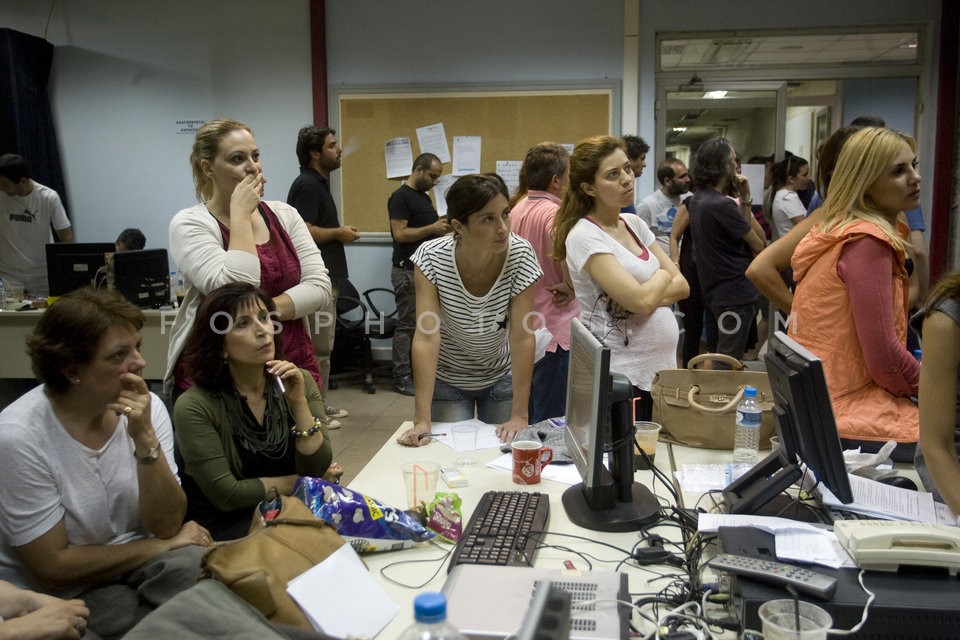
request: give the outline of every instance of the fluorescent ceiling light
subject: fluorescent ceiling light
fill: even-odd
[[[703,98],[706,99],[722,99],[727,95],[727,91],[721,90],[716,91],[709,91],[704,93]]]
[[[687,129],[687,127],[677,126],[678,127],[674,127],[671,129],[675,132],[685,132]]]

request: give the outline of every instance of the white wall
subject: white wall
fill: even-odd
[[[298,129],[312,119],[308,10],[306,0],[283,0],[271,3],[242,0],[225,3],[185,0],[114,2],[107,0],[59,0],[55,4],[46,39],[56,46],[50,88],[73,221],[78,241],[112,241],[122,229],[135,225],[144,231],[150,247],[167,247],[168,222],[177,211],[196,202],[188,160],[193,135],[175,135],[175,120],[235,117],[251,125],[262,150],[267,198],[285,200],[289,184],[299,171],[294,149]],[[0,25],[42,37],[51,2],[0,1]]]

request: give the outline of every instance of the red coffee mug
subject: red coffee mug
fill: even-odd
[[[512,442],[512,450],[513,470],[512,475],[514,484],[531,485],[540,483],[543,468],[552,461],[553,455],[552,449],[543,446],[541,442],[531,441]]]

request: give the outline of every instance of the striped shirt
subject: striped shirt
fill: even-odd
[[[492,385],[511,369],[508,335],[508,322],[511,301],[543,275],[533,249],[527,241],[512,233],[501,273],[488,292],[482,296],[475,296],[467,291],[461,279],[454,255],[457,238],[448,235],[422,244],[410,259],[437,288],[439,296],[439,317],[441,341],[437,366],[437,378],[457,388],[473,391],[484,389]]]

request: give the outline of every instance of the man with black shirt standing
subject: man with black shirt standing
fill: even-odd
[[[431,153],[423,153],[415,160],[410,177],[388,198],[388,208],[393,246],[391,279],[395,294],[397,313],[397,325],[393,339],[393,390],[408,396],[414,396],[411,361],[411,344],[416,325],[416,302],[412,264],[410,258],[418,247],[425,241],[445,234],[450,230],[445,218],[440,218],[428,194],[442,174],[442,165],[438,157]]]
[[[300,166],[300,175],[293,181],[286,201],[299,212],[321,253],[330,278],[333,289],[329,307],[318,309],[318,326],[310,328],[314,331],[313,342],[323,380],[324,397],[329,386],[330,358],[334,343],[336,319],[336,301],[340,282],[348,277],[348,271],[344,245],[355,242],[359,237],[358,228],[351,226],[341,225],[335,203],[331,194],[329,182],[330,173],[340,168],[342,150],[338,143],[335,130],[327,127],[305,126],[299,132],[296,147],[296,151]],[[332,418],[346,417],[348,412],[327,406],[327,414]]]

